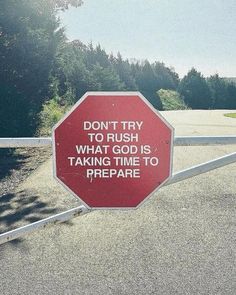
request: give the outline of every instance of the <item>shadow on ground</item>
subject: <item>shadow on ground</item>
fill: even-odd
[[[10,193],[0,196],[0,233],[2,233],[30,223],[35,222],[41,219],[45,218],[49,216],[57,211],[57,209],[50,207],[47,203],[42,201],[39,196],[34,195],[30,195],[30,193],[26,191],[21,191],[17,193]],[[15,244],[20,242],[22,239],[17,239],[11,242]]]
[[[4,150],[0,150],[0,168],[1,166],[0,175],[0,181],[6,177],[11,175],[13,170],[17,170],[21,168],[25,163],[29,156],[27,153],[23,154],[24,153],[18,154],[13,152],[8,149],[2,149]]]

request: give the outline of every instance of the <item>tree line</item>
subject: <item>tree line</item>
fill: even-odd
[[[64,29],[61,25],[58,15],[59,10],[66,10],[70,6],[79,7],[83,2],[79,0],[2,0],[0,4],[0,137],[21,136],[30,136],[34,135],[46,114],[51,116],[52,122],[56,120],[66,108],[74,103],[87,91],[140,91],[157,109],[162,110],[164,106],[162,99],[159,94],[165,95],[165,91],[160,92],[160,90],[169,90],[178,94],[178,104],[180,99],[188,108],[199,109],[210,109],[221,108],[236,109],[236,85],[216,75],[206,78],[195,69],[191,69],[181,80],[174,69],[166,66],[163,62],[131,61],[124,59],[120,53],[116,55],[109,54],[99,45],[95,46],[91,44],[86,45],[78,40],[68,42]]]

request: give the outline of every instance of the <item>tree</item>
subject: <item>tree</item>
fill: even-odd
[[[220,78],[218,74],[215,75],[210,77],[207,81],[211,92],[212,100],[212,108],[219,109],[226,108],[227,100],[227,83],[223,80],[225,79]]]
[[[67,104],[72,104],[87,91],[95,88],[95,84],[92,80],[91,75],[91,68],[90,70],[86,67],[85,58],[87,47],[83,44],[77,40],[76,41],[63,43],[62,46],[60,46],[56,55],[54,67],[52,74],[54,78],[54,84],[55,89],[54,96],[58,96],[61,101]]]
[[[37,125],[37,115],[40,110],[43,103],[50,95],[50,86],[52,78],[51,74],[58,46],[65,41],[64,31],[60,27],[56,12],[60,9],[65,9],[70,5],[79,6],[82,2],[78,0],[68,1],[70,0],[44,0],[40,1],[34,0],[9,0],[0,2],[0,62],[1,66],[0,73],[0,106],[5,110],[2,114],[0,126],[0,136],[29,136],[35,133]],[[17,106],[17,111],[14,115],[13,121],[11,111]],[[7,124],[8,128],[6,133],[3,124]],[[13,108],[9,109],[10,104]]]
[[[117,58],[110,56],[110,60],[114,69],[119,76],[121,81],[123,82],[125,86],[125,90],[134,91],[138,89],[134,76],[132,75],[132,71],[130,63],[129,64],[128,60],[123,60],[121,55],[122,54],[118,53]]]
[[[50,4],[54,6],[54,8],[62,10],[65,10],[69,8],[69,6],[78,7],[82,5],[83,3],[83,1],[81,0],[45,0],[50,3],[52,3]]]
[[[226,86],[227,92],[227,97],[226,104],[225,108],[232,109],[236,109],[236,87],[235,83],[231,82],[229,84],[228,82]]]
[[[153,68],[150,63],[146,60],[143,64],[139,65],[137,65],[134,68],[136,72],[135,74],[136,78],[136,82],[138,86],[138,88],[146,97],[153,105],[154,107],[158,109],[162,109],[162,107],[160,99],[157,94],[157,90],[160,89],[160,85],[158,80],[153,69]]]
[[[210,88],[212,97],[213,105],[212,107],[216,109],[235,109],[236,107],[236,84],[227,79],[221,78],[220,78],[218,74],[215,75],[210,77],[207,81]]]
[[[157,78],[158,82],[158,90],[161,89],[167,89],[176,90],[178,86],[179,82],[179,77],[178,75],[173,69],[166,67],[164,63],[159,62],[155,62],[153,65],[153,70]]]
[[[185,103],[190,107],[194,109],[207,109],[211,108],[212,104],[212,98],[210,90],[205,79],[200,72],[197,72],[193,67],[183,79],[182,79],[178,88],[179,93],[183,96]]]
[[[117,91],[124,90],[124,84],[121,82],[119,77],[115,71],[111,68],[104,68],[98,64],[95,64],[91,73],[92,78],[95,83],[95,90],[104,91]]]

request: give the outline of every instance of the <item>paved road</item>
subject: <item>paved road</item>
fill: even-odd
[[[15,242],[0,246],[0,294],[41,294],[146,294],[236,294],[236,165],[233,164],[206,174],[163,188],[139,209],[134,211],[97,211],[75,219],[71,222],[40,231]],[[48,160],[18,188],[18,194],[6,196],[5,209],[0,218],[5,227],[14,227],[61,210],[78,205],[78,201],[72,197],[51,178],[51,160]],[[165,117],[175,126],[177,135],[236,134],[236,120],[222,116],[223,111],[177,111],[164,113]],[[174,169],[178,170],[236,150],[236,146],[220,146],[218,147],[177,147],[174,151]]]

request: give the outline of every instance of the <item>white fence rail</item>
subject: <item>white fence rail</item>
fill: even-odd
[[[69,210],[38,221],[16,229],[0,234],[0,245],[7,242],[21,237],[25,235],[35,231],[55,224],[64,222],[69,220],[75,217],[91,212],[91,211],[84,206],[80,206]],[[176,183],[195,176],[236,162],[236,152],[201,164],[200,164],[178,172],[173,174],[172,178],[168,181],[165,185]],[[184,137],[177,136],[174,140],[174,146],[189,146],[212,145],[227,145],[236,144],[236,136],[182,136]],[[37,147],[48,146],[52,145],[52,140],[48,136],[43,138],[0,138],[0,148],[10,148]]]
[[[21,237],[25,235],[36,231],[42,228],[44,228],[53,225],[65,222],[75,217],[83,215],[92,211],[88,209],[84,206],[80,206],[75,208],[74,208],[55,215],[49,217],[30,224],[24,226],[4,233],[0,235],[0,245],[2,244]]]
[[[219,145],[227,145],[236,144],[236,136],[176,136],[174,139],[174,145],[177,146],[186,146]],[[34,137],[36,138],[0,138],[0,148],[13,148],[34,147],[51,146],[52,144],[52,139],[49,137],[44,137],[38,138]]]
[[[164,185],[169,185],[186,179],[191,178],[200,174],[202,174],[210,171],[236,162],[236,152],[213,160],[188,168],[173,174],[172,178]]]
[[[48,146],[52,145],[52,139],[49,137],[33,138],[33,137],[31,138],[0,138],[0,148],[14,148],[33,147],[37,147]]]

